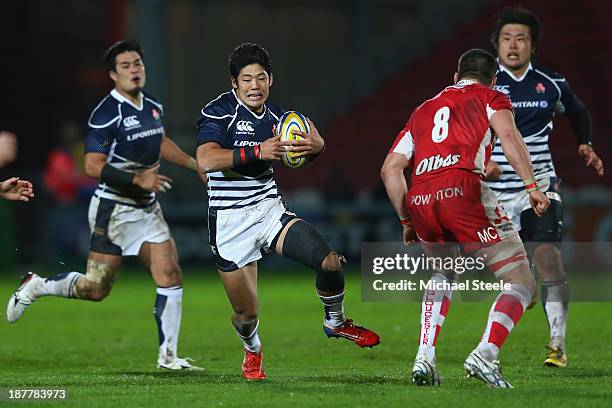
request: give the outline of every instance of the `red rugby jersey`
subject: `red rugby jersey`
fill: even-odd
[[[490,119],[495,112],[505,109],[512,110],[512,105],[507,96],[471,80],[461,80],[457,84],[448,87],[431,99],[427,100],[416,109],[396,139],[390,151],[403,154],[412,162],[412,181],[416,182],[439,176],[446,171],[452,169],[463,169],[484,176],[485,167],[490,158],[494,137],[490,124]]]

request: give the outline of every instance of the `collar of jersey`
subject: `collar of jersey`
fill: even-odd
[[[523,74],[521,77],[517,77],[509,70],[499,63],[499,58],[498,61],[497,59],[498,63],[499,70],[504,72],[506,73],[513,79],[517,82],[521,82],[526,76],[529,72],[529,71],[533,69],[531,62],[529,63],[528,68]]]
[[[478,82],[474,80],[466,79],[462,79],[455,84],[456,87],[462,87],[474,84],[478,84]]]
[[[264,109],[261,115],[258,115],[254,112],[247,106],[244,104],[242,102],[237,96],[234,89],[232,89],[232,93],[236,100],[238,104],[242,106],[256,118],[258,119],[262,119],[266,113],[267,109],[267,106],[264,102]]]
[[[136,109],[136,110],[141,111],[144,107],[144,96],[141,91],[140,93],[141,101],[142,101],[141,105],[143,105],[139,108],[132,102],[119,93],[116,89],[114,89],[109,93],[116,99],[120,102],[124,102],[127,103]]]

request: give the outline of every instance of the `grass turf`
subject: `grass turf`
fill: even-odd
[[[321,330],[321,308],[314,292],[312,275],[305,271],[292,270],[282,274],[261,274],[259,286],[261,305],[260,333],[265,350],[265,363],[268,379],[262,383],[248,383],[241,378],[242,347],[229,321],[230,308],[215,272],[188,271],[185,276],[182,326],[179,350],[181,356],[189,356],[206,369],[202,372],[170,372],[156,370],[157,333],[152,311],[155,296],[153,283],[139,271],[123,273],[109,298],[100,303],[52,298],[45,298],[35,303],[17,324],[0,323],[0,387],[3,393],[0,405],[10,404],[6,397],[8,388],[67,388],[68,400],[52,404],[64,406],[262,406],[271,407],[302,406],[406,406],[412,403],[429,406],[502,406],[506,407],[545,406],[608,406],[612,398],[612,325],[609,320],[612,303],[575,303],[571,305],[568,339],[569,368],[561,370],[542,367],[547,336],[547,325],[540,304],[527,313],[509,338],[501,355],[505,376],[516,388],[512,390],[491,390],[476,380],[466,379],[462,368],[463,360],[479,340],[490,304],[457,302],[452,305],[438,344],[438,367],[443,378],[443,386],[438,388],[419,388],[411,384],[409,374],[418,339],[419,303],[360,303],[360,280],[355,273],[347,279],[346,313],[358,323],[377,330],[383,342],[373,349],[361,349],[346,340],[326,339]],[[0,293],[7,300],[17,280],[4,278],[0,282]],[[27,402],[27,406],[48,406],[48,403]]]

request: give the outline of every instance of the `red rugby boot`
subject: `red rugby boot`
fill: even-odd
[[[242,365],[243,378],[250,380],[263,380],[267,377],[263,369],[263,347],[258,354],[245,349],[245,353],[244,358]]]
[[[352,319],[347,319],[341,326],[331,327],[324,325],[323,328],[324,332],[328,337],[343,338],[350,340],[362,348],[367,347],[372,348],[380,343],[380,337],[374,332],[366,328],[354,324]]]

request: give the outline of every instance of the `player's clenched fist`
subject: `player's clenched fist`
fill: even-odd
[[[412,223],[408,223],[403,225],[403,240],[405,245],[408,245],[412,243],[417,242],[417,238],[416,231]]]
[[[158,164],[157,166],[135,174],[133,179],[133,183],[143,189],[150,192],[165,192],[171,189],[173,187],[171,185],[172,181],[169,177],[157,173],[159,166]]]
[[[537,216],[541,217],[543,215],[550,205],[550,201],[542,191],[536,190],[538,191],[533,191],[529,193],[529,201]]]
[[[503,175],[503,169],[494,161],[490,160],[487,164],[486,166],[485,173],[485,180],[489,181],[498,180],[501,175],[502,173]]]
[[[285,148],[291,144],[287,141],[280,141],[280,136],[273,136],[263,142],[260,146],[260,154],[259,159],[268,161],[273,160],[280,160],[281,156],[288,150],[291,150],[291,148]]]

